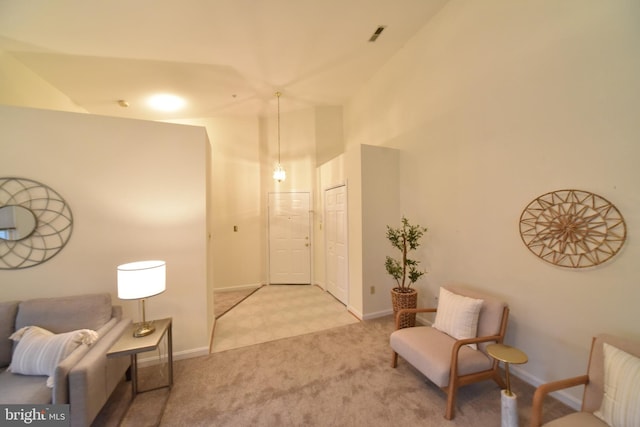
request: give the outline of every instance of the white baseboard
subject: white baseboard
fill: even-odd
[[[214,289],[214,293],[221,292],[228,292],[237,291],[241,290],[254,288],[263,286],[263,284],[259,283],[255,283],[253,284],[235,285],[233,286],[220,288],[216,288]]]
[[[173,353],[173,359],[174,361],[198,357],[205,356],[209,354],[209,347],[202,347],[202,348],[187,350]],[[155,365],[166,361],[167,357],[166,354],[161,356],[151,356],[143,358],[138,360],[138,367],[146,367]]]
[[[348,305],[347,308],[347,309],[350,313],[356,317],[361,320],[363,320],[363,316],[361,312],[353,307]]]
[[[393,314],[393,308],[388,308],[390,309],[383,310],[376,312],[370,313],[364,316],[360,313],[357,314],[360,319],[365,320],[369,320],[382,317],[388,316]],[[431,326],[431,321],[418,314],[416,317],[416,321],[421,324]],[[351,311],[355,314],[357,313],[349,306],[349,311]]]
[[[525,371],[521,367],[510,365],[510,372],[515,376],[519,378],[525,382],[535,387],[537,387],[542,384],[549,381],[543,381]],[[579,399],[571,395],[565,391],[560,391],[551,393],[551,397],[552,396],[573,409],[579,411],[581,407],[582,403]]]
[[[209,346],[194,349],[186,350],[179,352],[174,352],[174,360],[178,360],[187,359],[203,356],[209,355]]]
[[[362,317],[360,317],[364,320],[369,320],[381,317],[388,316],[393,314],[393,309],[389,309],[380,311],[366,314]]]

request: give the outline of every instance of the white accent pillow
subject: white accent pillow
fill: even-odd
[[[45,329],[35,326],[28,326],[20,329],[12,334],[9,338],[17,342],[8,370],[16,374],[31,375],[48,375],[47,386],[53,388],[53,376],[57,365],[82,344],[92,345],[99,337],[95,331],[87,329],[73,331],[61,334],[55,334]]]
[[[484,300],[471,298],[453,293],[442,287],[440,287],[439,300],[433,327],[457,339],[473,338],[477,336],[477,329],[479,314]],[[467,344],[470,348],[477,349],[477,344]]]
[[[612,427],[635,427],[640,426],[640,358],[634,356],[609,344],[604,343],[604,396],[600,409],[593,414]]]

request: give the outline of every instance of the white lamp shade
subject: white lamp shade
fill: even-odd
[[[165,291],[166,287],[166,263],[163,261],[154,260],[152,261],[139,261],[121,265],[117,267],[117,276],[118,298],[123,299],[140,299],[156,295]]]

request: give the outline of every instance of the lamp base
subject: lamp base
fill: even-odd
[[[152,322],[142,322],[137,325],[137,328],[133,331],[133,336],[137,338],[139,337],[143,337],[151,334],[155,331],[155,327]]]

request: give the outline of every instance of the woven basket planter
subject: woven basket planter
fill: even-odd
[[[393,289],[391,291],[392,304],[394,315],[394,319],[399,310],[407,308],[417,308],[417,291],[411,288],[410,292],[399,292]],[[400,328],[414,327],[416,323],[416,314],[414,313],[402,314],[399,324]]]

